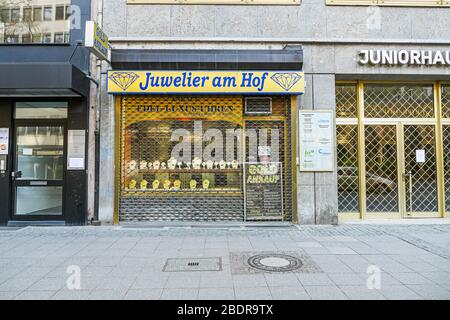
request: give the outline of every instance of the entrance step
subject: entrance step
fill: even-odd
[[[187,228],[191,229],[196,228],[227,229],[245,229],[278,228],[284,228],[282,229],[292,228],[292,229],[296,228],[294,223],[288,222],[194,222],[166,221],[161,222],[156,221],[154,222],[141,222],[137,223],[129,222],[121,222],[120,225],[123,228]]]
[[[34,226],[65,226],[65,222],[63,221],[9,221],[8,223],[8,227],[15,227]]]

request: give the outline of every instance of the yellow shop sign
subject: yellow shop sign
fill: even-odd
[[[108,60],[109,42],[108,36],[104,33],[100,27],[93,21],[86,21],[85,38],[85,47],[87,48],[100,59],[104,60]]]
[[[108,92],[112,94],[284,94],[299,95],[304,93],[304,74],[300,71],[121,71],[115,71],[113,70],[108,72]]]

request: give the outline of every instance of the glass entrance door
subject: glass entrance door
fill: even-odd
[[[436,158],[435,125],[403,125],[404,140],[403,143],[404,162],[403,171],[403,182],[405,193],[405,217],[439,217],[438,202],[437,169]]]
[[[40,121],[33,122],[22,122],[16,123],[15,134],[15,159],[13,177],[13,194],[14,206],[13,219],[18,220],[59,220],[63,219],[63,190],[65,154],[65,125],[57,121],[47,121],[44,123]]]
[[[400,213],[399,199],[399,183],[398,185],[399,166],[397,161],[398,157],[398,143],[397,130],[395,125],[369,125],[365,127],[365,177],[366,203],[366,214],[375,216],[386,214],[394,216]]]
[[[365,193],[365,207],[367,216],[372,218],[383,217],[397,218],[402,217],[439,217],[435,129],[435,125],[398,123],[396,124],[374,124],[365,126],[365,175],[364,179]]]

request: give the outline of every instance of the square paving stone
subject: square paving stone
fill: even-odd
[[[420,274],[424,277],[431,280],[435,283],[439,285],[446,284],[450,284],[450,273],[446,272],[421,272]]]
[[[182,273],[184,274],[174,274],[170,275],[166,283],[165,288],[198,288],[200,284],[200,274],[196,273],[197,274],[193,274],[187,273],[189,274]]]
[[[23,291],[13,299],[18,300],[47,300],[51,298],[56,292],[57,291]]]
[[[194,289],[184,289],[178,288],[180,289],[170,288],[165,288],[163,291],[160,299],[165,300],[197,300],[199,290],[198,288]]]
[[[49,290],[50,291],[54,291],[54,292],[58,291],[64,287],[68,286],[67,285],[66,279],[62,278],[43,278],[31,286],[28,290],[45,291]]]
[[[106,290],[110,289],[115,290],[124,289],[128,289],[132,286],[135,281],[136,277],[124,277],[120,278],[112,277],[106,277],[108,278],[103,278],[98,284],[95,289],[96,290]]]
[[[304,287],[306,291],[313,300],[347,300],[348,298],[338,287],[334,286],[304,286]]]
[[[235,287],[235,291],[236,299],[241,300],[269,300],[273,299],[268,287]]]
[[[22,291],[27,289],[30,287],[39,280],[35,278],[11,278],[5,282],[0,285],[0,291]]]
[[[332,254],[341,255],[356,255],[357,253],[351,249],[346,247],[327,247],[327,248]]]
[[[331,286],[334,284],[333,282],[327,274],[298,274],[296,275],[300,283],[304,286],[319,286],[323,285],[327,286]]]
[[[450,298],[450,291],[441,287],[437,285],[408,285],[408,287],[421,296],[426,299],[433,300],[449,300]]]
[[[62,289],[54,294],[50,299],[51,300],[88,300],[90,294],[90,290],[74,290]]]
[[[235,295],[234,290],[232,287],[228,287],[223,288],[201,288],[199,289],[198,298],[200,300],[233,300],[235,299]]]
[[[209,288],[228,287],[233,286],[233,279],[230,273],[220,272],[206,272],[201,274],[200,281],[200,287],[205,288]]]
[[[274,300],[310,300],[311,298],[305,290],[301,287],[269,287],[269,289]]]
[[[23,291],[0,291],[0,300],[11,300],[13,299]]]
[[[127,300],[157,300],[161,297],[163,289],[133,289],[128,291],[124,299]]]
[[[301,248],[318,248],[323,246],[318,242],[297,242],[297,245]]]
[[[392,300],[420,300],[424,298],[415,292],[407,287],[403,285],[382,285],[380,289],[380,291],[387,299]]]
[[[386,299],[380,291],[376,289],[368,289],[367,286],[340,286],[340,288],[350,299],[355,300],[384,300]]]
[[[263,274],[250,274],[252,275],[244,274],[238,274],[232,276],[234,287],[267,287],[267,283],[265,278]]]
[[[328,274],[328,276],[336,285],[340,286],[347,285],[347,286],[352,285],[356,286],[359,285],[366,285],[367,279],[363,276],[361,274],[351,273],[332,273]]]
[[[285,273],[281,274],[267,273],[268,274],[264,274],[267,284],[270,287],[301,287],[301,285],[296,275],[292,273]]]
[[[88,299],[91,300],[122,300],[125,296],[128,290],[124,289],[120,289],[116,290],[117,289],[113,290],[95,290],[91,291],[89,296]]]
[[[166,285],[168,278],[167,276],[155,277],[143,277],[139,276],[132,285],[131,288],[134,289],[149,289],[164,288]]]
[[[402,284],[409,285],[416,285],[433,284],[433,281],[424,277],[418,273],[410,272],[395,273],[391,272],[390,275],[394,278],[401,282]]]

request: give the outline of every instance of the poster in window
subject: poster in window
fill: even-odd
[[[85,170],[85,130],[68,130],[68,149],[67,170]]]
[[[245,177],[244,193],[245,195],[245,206],[246,220],[283,220],[283,187],[282,164],[279,162],[260,162],[258,163],[245,163],[244,169]]]
[[[9,142],[9,128],[0,128],[0,155],[6,155],[8,154]]]

